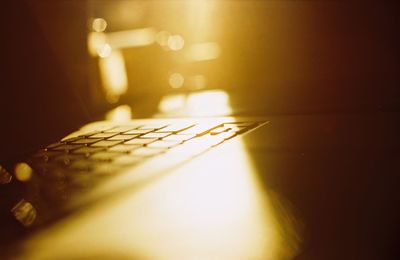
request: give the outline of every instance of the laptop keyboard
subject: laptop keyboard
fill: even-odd
[[[101,196],[106,196],[113,190],[109,190],[105,193],[90,195],[109,179],[116,181],[120,177],[132,177],[131,174],[123,174],[126,170],[136,169],[134,176],[138,177],[143,176],[144,180],[153,174],[162,173],[186,161],[259,126],[265,122],[231,122],[221,123],[222,121],[211,123],[205,120],[199,123],[182,123],[182,121],[169,123],[158,123],[162,120],[144,120],[136,122],[150,122],[136,125],[98,125],[98,131],[82,130],[70,137],[49,145],[28,158],[26,162],[32,169],[34,173],[26,187],[26,198],[36,210],[41,212],[41,217],[34,222],[39,225],[57,217],[62,216],[63,212],[72,211],[94,201]]]
[[[207,123],[177,123],[165,124],[152,123],[137,125],[119,125],[110,128],[83,134],[54,143],[39,151],[32,156],[28,163],[32,166],[40,179],[62,180],[63,184],[73,189],[80,188],[89,188],[105,177],[111,177],[127,168],[137,166],[155,157],[159,157],[165,154],[170,153],[183,159],[188,159],[204,152],[254,128],[262,123],[256,122],[230,122],[213,124]]]

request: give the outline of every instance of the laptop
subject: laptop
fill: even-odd
[[[12,259],[309,259],[350,258],[377,259],[396,255],[394,248],[397,210],[390,210],[386,224],[376,223],[374,212],[390,209],[397,193],[385,196],[384,190],[394,191],[391,172],[396,169],[393,161],[387,161],[386,180],[376,184],[371,179],[379,169],[378,165],[399,143],[396,139],[399,102],[397,71],[396,5],[391,3],[357,5],[353,3],[298,1],[82,1],[20,1],[6,3],[1,23],[5,36],[5,88],[1,106],[3,143],[0,151],[2,207],[1,256]],[[379,205],[368,205],[370,186],[383,192],[377,199]],[[367,236],[369,229],[382,235],[382,243]],[[359,209],[367,225],[357,223]]]

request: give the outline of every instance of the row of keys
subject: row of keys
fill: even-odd
[[[192,124],[170,125],[135,126],[120,126],[99,132],[95,132],[66,140],[62,142],[50,145],[46,149],[39,152],[34,157],[40,158],[44,161],[52,161],[64,165],[68,165],[73,168],[80,164],[94,164],[97,162],[112,162],[118,164],[129,165],[142,161],[146,158],[152,157],[161,154],[190,140],[191,148],[208,148],[219,144],[255,126],[255,123],[234,123],[216,124],[202,124],[196,125]],[[175,131],[180,131],[177,133],[172,133]]]

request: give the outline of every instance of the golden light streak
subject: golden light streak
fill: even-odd
[[[142,29],[137,29],[107,33],[106,35],[107,39],[107,43],[114,49],[125,48],[138,47],[150,45],[155,42],[156,32],[153,28],[140,28]]]
[[[195,92],[188,95],[184,95],[180,94],[176,95],[170,95],[164,96],[161,100],[159,104],[159,110],[161,114],[172,116],[226,116],[232,114],[232,108],[230,107],[229,96],[225,91],[221,90],[209,90],[207,91]]]
[[[186,7],[186,18],[185,22],[187,26],[190,37],[194,42],[209,40],[213,32],[215,26],[214,22],[212,18],[213,10],[215,7],[216,1],[204,0],[189,0],[185,1]]]
[[[97,57],[100,49],[106,44],[107,44],[106,34],[101,32],[90,32],[88,35],[87,42],[89,54],[94,57]]]
[[[212,60],[218,58],[220,54],[220,48],[218,44],[214,42],[203,42],[205,43],[201,43],[193,44],[187,48],[185,55],[186,59],[191,62],[195,61],[199,61]]]
[[[211,91],[196,92],[189,95],[187,99],[187,109],[190,115],[208,116],[212,116],[219,115],[217,116],[230,115],[232,112],[232,108],[230,107],[229,98],[228,94],[222,90],[209,90]]]
[[[163,97],[159,104],[158,108],[160,112],[168,114],[175,112],[173,111],[178,111],[183,109],[185,105],[186,100],[186,96],[183,94],[179,94],[177,95],[168,95]]]
[[[130,106],[126,105],[123,105],[119,106],[106,113],[105,119],[110,121],[115,122],[121,123],[129,121],[132,117],[131,110]]]
[[[118,101],[120,95],[124,94],[127,90],[128,84],[127,76],[125,66],[125,62],[122,53],[118,50],[113,50],[110,55],[106,57],[99,60],[100,75],[102,80],[103,86],[105,90],[108,101],[112,103]]]

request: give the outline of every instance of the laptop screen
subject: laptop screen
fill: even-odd
[[[102,118],[101,114],[110,108],[129,104],[135,117],[147,117],[158,113],[172,115],[187,104],[176,102],[164,103],[166,96],[171,100],[185,100],[194,93],[211,92],[199,105],[199,111],[215,110],[210,98],[216,95],[228,99],[232,110],[224,112],[239,114],[275,114],[386,111],[398,110],[400,97],[398,85],[398,7],[392,3],[362,3],[306,1],[91,1],[8,1],[2,10],[1,23],[3,34],[3,82],[1,107],[2,135],[7,140],[2,143],[0,158],[3,162],[50,142],[55,141],[85,123]]]

